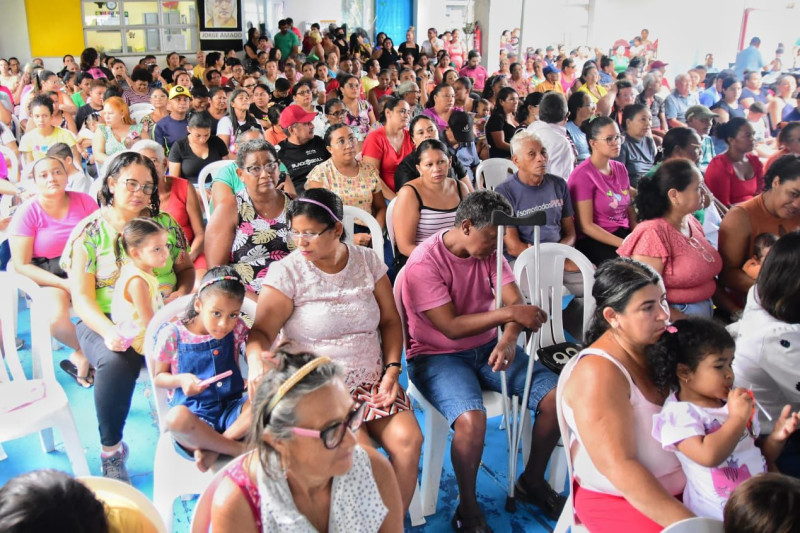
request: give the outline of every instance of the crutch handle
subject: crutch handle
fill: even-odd
[[[500,210],[496,210],[492,212],[491,219],[491,224],[497,226],[544,226],[547,222],[546,211],[537,211],[521,217],[514,217]]]

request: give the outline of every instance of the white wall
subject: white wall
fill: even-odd
[[[31,52],[24,0],[0,0],[0,13],[2,13],[2,31],[0,31],[0,57],[5,57],[14,56],[18,57],[23,64],[31,59]],[[57,63],[61,63],[60,57]]]

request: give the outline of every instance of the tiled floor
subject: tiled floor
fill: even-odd
[[[514,514],[505,511],[506,472],[507,452],[505,435],[499,428],[500,418],[490,421],[478,483],[479,498],[489,523],[496,532],[551,532],[555,523],[543,517],[535,507],[520,504]],[[137,386],[125,431],[125,439],[131,449],[128,467],[134,486],[152,497],[153,471],[153,459],[157,438],[154,408],[150,400],[151,394],[149,383],[139,382]],[[9,458],[0,463],[0,486],[15,475],[39,468],[53,468],[71,472],[71,467],[60,443],[60,436],[56,433],[57,451],[49,454],[43,453],[37,434],[2,444]],[[69,396],[71,406],[92,473],[100,475],[99,450],[100,446],[94,409],[92,390],[84,390],[56,366],[56,375]],[[450,531],[450,520],[457,504],[457,488],[447,450],[436,515],[428,516],[425,526],[412,528],[407,520],[407,530],[417,532],[435,532]],[[195,499],[189,498],[184,501],[176,501],[175,532],[187,532]],[[27,342],[22,354],[29,369],[30,342],[27,309],[20,305],[20,336]],[[68,351],[64,349],[54,353],[55,363],[68,356]],[[420,420],[424,415],[418,412]]]

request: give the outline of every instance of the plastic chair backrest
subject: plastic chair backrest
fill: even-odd
[[[152,104],[145,102],[141,103],[131,104],[129,107],[129,112],[132,117],[134,113],[138,113],[142,111],[146,111],[146,114],[150,114],[154,111],[154,107]]]
[[[89,476],[91,477],[79,477],[79,481],[92,490],[100,501],[105,501],[107,496],[113,496],[114,501],[122,499],[129,503],[147,518],[158,533],[166,533],[168,530],[161,516],[152,501],[145,496],[141,491],[130,485],[112,478]]]
[[[486,189],[493,190],[500,184],[507,179],[509,175],[509,171],[516,173],[519,169],[511,160],[503,158],[492,158],[484,161],[479,164],[475,172],[477,189]]]
[[[169,303],[160,309],[153,317],[148,325],[145,334],[144,355],[155,400],[160,432],[167,432],[166,421],[166,416],[169,409],[167,394],[167,389],[155,386],[153,382],[155,367],[155,363],[153,350],[157,334],[160,326],[183,314],[194,295],[190,294],[181,297]],[[245,298],[242,307],[242,312],[252,318],[255,318],[256,305],[255,301]],[[241,363],[245,362],[242,357]]]
[[[226,475],[226,468],[221,468],[214,476],[210,483],[199,497],[195,505],[191,522],[190,529],[190,533],[208,533],[211,528],[211,509],[215,492],[217,488]]]
[[[209,220],[211,215],[211,207],[208,195],[204,193],[206,189],[210,188],[214,176],[222,169],[229,165],[235,165],[235,162],[228,160],[222,160],[206,165],[200,172],[198,176],[197,186],[198,190],[201,186],[204,191],[197,191],[199,192],[205,215],[207,220]]]
[[[595,306],[592,291],[595,267],[581,252],[572,247],[557,243],[542,243],[541,247],[539,271],[540,275],[540,295],[539,300],[543,309],[548,313],[549,320],[540,330],[542,348],[565,341],[561,301],[564,295],[563,276],[565,259],[569,259],[579,267],[582,276],[584,292],[583,331],[587,331]],[[522,252],[517,259],[514,266],[514,276],[524,295],[527,289],[534,286],[535,267],[534,260],[534,249],[531,247]]]
[[[138,110],[130,112],[131,119],[135,122],[139,123],[153,111],[146,109],[138,109]]]
[[[662,533],[723,533],[724,529],[723,522],[712,518],[702,517],[693,517],[673,524],[662,531]]]
[[[400,317],[403,334],[403,341],[404,353],[406,349],[409,337],[407,322],[407,315],[406,310],[403,304],[402,294],[402,290],[405,283],[405,266],[397,272],[393,288],[393,293],[397,309]]]
[[[392,249],[394,254],[395,240],[395,234],[393,226],[393,212],[396,202],[396,197],[389,202],[387,207],[385,219],[386,226],[388,237],[392,245]]]
[[[0,153],[7,159],[9,164],[8,171],[8,180],[15,184],[20,181],[20,161],[18,156],[8,147],[0,145]]]
[[[358,219],[361,223],[369,228],[371,237],[371,247],[379,256],[383,261],[384,243],[382,229],[377,221],[373,216],[362,209],[351,206],[344,206],[343,213],[344,211],[343,223],[347,236],[347,242],[352,243],[353,241],[355,220]]]
[[[0,307],[0,324],[5,365],[0,362],[0,383],[17,380],[23,381],[28,379],[23,369],[16,346],[16,327],[17,321],[14,315],[16,306],[11,305],[12,300],[19,297],[18,290],[26,293],[30,300],[31,354],[33,365],[32,378],[56,382],[54,369],[48,313],[41,288],[31,279],[21,275],[7,272],[0,272],[0,299],[3,303]]]
[[[573,492],[572,488],[573,482],[573,469],[570,432],[563,411],[563,391],[567,380],[579,358],[575,356],[563,368],[559,378],[556,390],[557,418],[564,451],[566,455],[566,459],[569,483],[569,494],[565,509],[569,508],[571,510],[573,507]],[[574,512],[569,522],[570,526],[574,521]],[[558,523],[561,524],[561,519]]]

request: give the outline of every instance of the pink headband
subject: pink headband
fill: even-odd
[[[236,276],[226,275],[228,276],[222,276],[210,279],[205,282],[201,284],[197,292],[199,294],[205,288],[212,284],[225,280],[237,281],[244,286],[244,284],[240,278]]]
[[[296,198],[295,201],[309,203],[322,207],[325,211],[329,213],[333,219],[337,222],[342,222],[333,212],[329,207],[318,201],[308,198],[302,197],[300,198]]]

